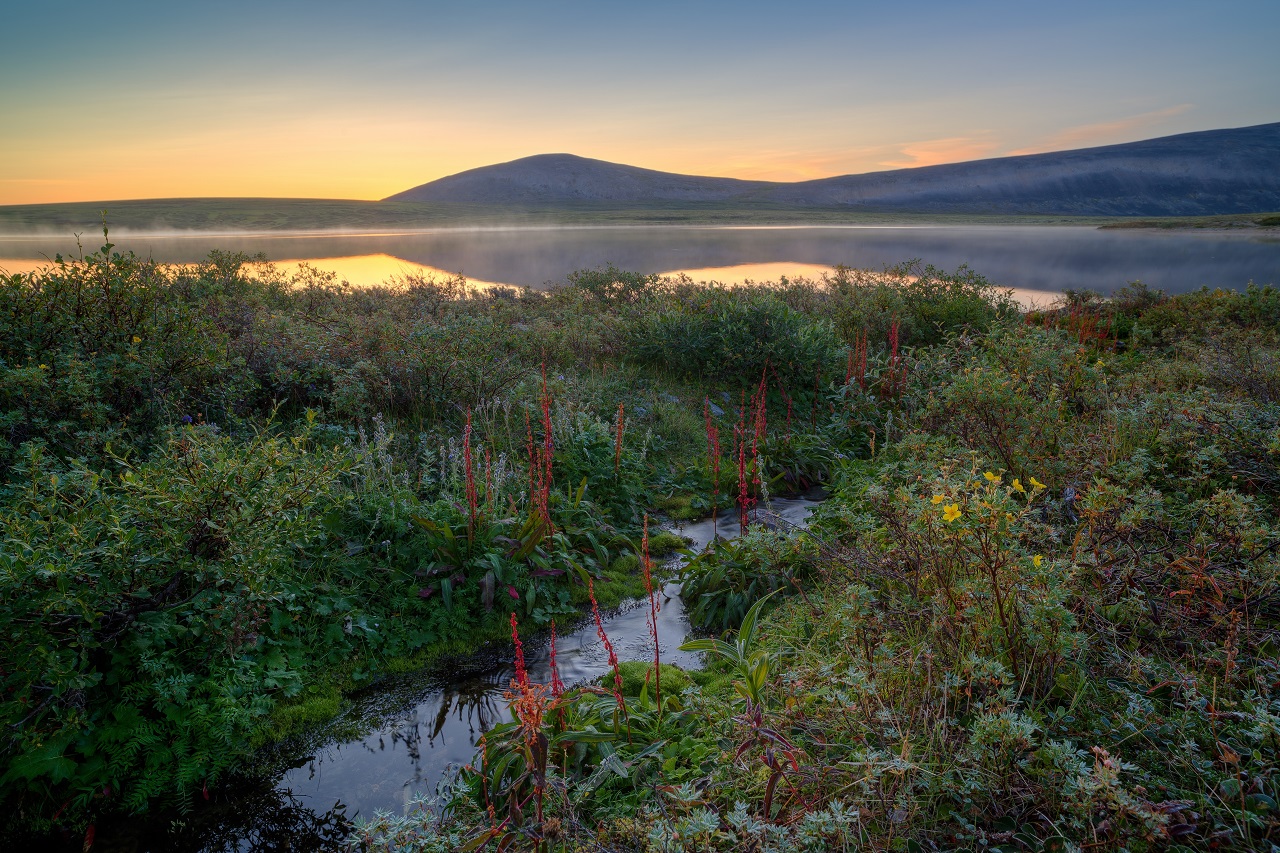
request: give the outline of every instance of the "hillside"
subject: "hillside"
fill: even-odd
[[[386,201],[493,203],[555,203],[588,201],[599,202],[648,203],[659,201],[705,202],[737,200],[787,185],[767,182],[683,175],[639,168],[565,154],[542,154],[506,163],[469,170],[428,183],[389,197]]]
[[[462,172],[391,196],[387,201],[483,204],[558,205],[586,202],[637,205],[665,202],[738,204],[742,206],[843,208],[867,211],[961,214],[1119,216],[1197,216],[1259,212],[1280,209],[1280,122],[1246,128],[1204,131],[1111,146],[837,177],[794,183],[772,183],[666,173],[563,154],[540,155]]]

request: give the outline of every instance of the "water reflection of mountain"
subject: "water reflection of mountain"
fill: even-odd
[[[1241,287],[1250,280],[1266,284],[1280,280],[1280,245],[1248,233],[1105,231],[1082,227],[998,226],[719,228],[637,226],[613,228],[568,228],[442,231],[399,235],[120,238],[120,246],[163,261],[186,262],[200,259],[214,248],[264,254],[273,259],[312,259],[323,268],[323,259],[382,253],[416,264],[462,273],[477,280],[537,287],[563,279],[570,271],[612,263],[623,269],[656,272],[780,262],[830,266],[838,264],[875,269],[916,258],[948,270],[966,264],[1000,285],[1046,291],[1086,288],[1108,291],[1136,278],[1173,293],[1204,286]],[[69,251],[64,241],[42,239],[0,240],[0,257],[35,257]]]

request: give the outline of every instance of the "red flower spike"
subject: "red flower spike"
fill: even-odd
[[[654,644],[654,676],[655,694],[659,717],[661,716],[660,660],[660,649],[657,619],[660,608],[654,590],[651,573],[651,560],[649,552],[649,520],[646,513],[643,523],[642,552],[641,562],[646,589],[650,605],[650,616],[649,623],[650,631]]]
[[[596,623],[598,635],[606,651],[610,665],[614,672],[615,679],[614,696],[619,706],[625,715],[626,709],[625,701],[622,692],[622,681],[619,663],[614,648],[605,631],[594,592],[593,582],[588,575],[588,593],[594,619]]]
[[[515,664],[518,684],[522,689],[528,686],[528,676],[523,651],[523,646],[518,633],[516,613],[511,612],[510,617],[510,623],[513,641],[515,648]]]
[[[551,685],[553,696],[559,697],[565,692],[565,686],[560,677],[557,664],[556,655],[556,625],[553,619],[551,625],[550,656],[550,664],[552,680]]]

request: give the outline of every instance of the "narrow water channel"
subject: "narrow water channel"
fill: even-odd
[[[322,813],[340,802],[346,805],[348,817],[371,816],[379,810],[401,813],[414,797],[432,791],[452,768],[472,760],[479,737],[492,725],[509,719],[503,693],[515,675],[512,663],[505,661],[481,673],[445,682],[435,681],[423,685],[418,696],[406,696],[403,690],[397,691],[400,708],[389,711],[375,696],[367,706],[352,709],[352,719],[366,716],[373,725],[362,737],[328,745],[315,753],[303,765],[287,772],[276,787]],[[557,640],[557,664],[562,680],[570,686],[595,679],[607,672],[609,664],[593,622]],[[662,661],[688,669],[701,667],[701,655],[679,651],[690,630],[677,585],[668,583],[663,591],[657,630]],[[653,640],[649,632],[647,604],[638,602],[604,621],[604,626],[620,660],[653,660]],[[714,522],[710,518],[671,528],[691,540],[690,549],[696,553],[706,547],[716,533],[727,539],[738,535],[737,511],[727,510]],[[771,503],[772,513],[783,522],[802,526],[815,505],[812,500],[776,498]],[[544,683],[551,681],[549,646],[545,643],[525,650],[531,680]]]
[[[314,737],[318,745],[276,779],[245,780],[221,786],[182,812],[105,820],[97,825],[94,853],[245,853],[327,851],[341,848],[356,819],[372,817],[378,811],[401,813],[416,796],[433,793],[454,768],[472,760],[478,739],[491,726],[509,718],[503,694],[515,673],[511,662],[505,659],[478,664],[451,677],[427,674],[390,679],[364,692],[340,718]],[[584,620],[581,627],[558,638],[557,665],[565,684],[581,684],[604,675],[610,667],[592,621]],[[647,603],[638,601],[605,619],[604,627],[621,661],[653,659]],[[688,669],[702,666],[700,656],[677,649],[691,631],[676,583],[665,585],[657,630],[662,660]],[[670,527],[690,541],[689,550],[699,553],[717,536],[734,539],[739,533],[736,510],[725,510],[720,516]],[[774,498],[764,518],[782,527],[804,526],[817,501],[805,498]],[[531,679],[550,682],[549,644],[532,637],[525,649]],[[41,849],[49,853],[82,850],[81,835],[34,838],[28,845],[3,849]]]

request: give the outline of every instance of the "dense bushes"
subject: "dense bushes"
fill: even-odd
[[[297,695],[303,689],[302,672],[311,665],[297,621],[314,616],[313,586],[323,580],[311,554],[325,537],[316,517],[332,509],[342,462],[334,453],[307,451],[304,439],[260,438],[242,446],[203,427],[172,436],[152,461],[104,472],[58,465],[33,447],[16,472],[17,483],[0,519],[0,603],[7,644],[0,715],[10,736],[2,788],[33,816],[67,802],[76,813],[105,798],[138,810],[155,798],[199,787],[243,753],[268,723],[274,697]],[[334,652],[346,637],[320,634]]]
[[[774,610],[732,642],[702,641],[712,659],[670,710],[670,726],[656,729],[646,695],[622,697],[642,722],[625,729],[621,702],[599,690],[570,698],[592,708],[581,748],[548,759],[537,821],[526,815],[492,830],[482,799],[458,797],[445,820],[380,817],[362,838],[377,850],[402,842],[438,850],[487,837],[517,847],[577,850],[608,843],[643,850],[941,849],[1267,849],[1276,831],[1280,775],[1280,534],[1276,460],[1280,453],[1280,413],[1273,392],[1277,341],[1256,308],[1270,298],[1261,291],[1171,298],[1135,290],[1112,302],[1078,298],[1021,326],[995,323],[982,334],[962,330],[893,359],[874,355],[860,379],[831,383],[818,435],[833,449],[831,496],[799,540],[761,531],[717,548],[687,566],[686,595],[694,615],[720,629],[774,589]],[[508,767],[509,742],[495,738],[486,765]],[[688,467],[688,481],[706,489],[707,462]],[[1194,325],[1187,305],[1209,306]],[[564,735],[549,710],[547,735]],[[634,780],[650,787],[637,799]]]
[[[629,671],[619,689],[515,694],[519,723],[498,728],[443,818],[382,819],[367,831],[372,847],[399,838],[447,849],[488,837],[516,845],[801,849],[853,844],[891,848],[1250,845],[1274,833],[1278,735],[1280,412],[1274,290],[1169,297],[1135,286],[1111,302],[1076,293],[1059,309],[1018,317],[1004,294],[975,274],[918,267],[738,289],[589,270],[549,293],[468,291],[461,281],[406,280],[360,290],[310,270],[288,280],[257,260],[221,254],[194,268],[163,267],[106,251],[0,282],[0,508],[0,720],[6,725],[0,793],[13,825],[83,824],[97,814],[181,801],[240,766],[255,747],[336,712],[341,692],[384,673],[510,637],[512,613],[522,629],[581,611],[590,583],[603,607],[643,589],[637,548],[646,507],[746,509],[776,493],[826,482],[832,493],[805,538],[758,530],[689,564],[683,578],[693,617],[713,630],[753,624],[701,673],[688,675]],[[511,820],[495,829],[485,797],[499,797]],[[768,595],[772,610],[757,624],[750,608]]]
[[[753,382],[772,368],[785,386],[806,389],[814,382],[814,376],[838,362],[838,341],[829,322],[803,314],[769,291],[740,292],[726,289],[684,288],[674,306],[657,311],[641,313],[633,319],[630,334],[630,351],[636,359],[659,365],[677,375],[700,378],[732,377],[738,385]]]

